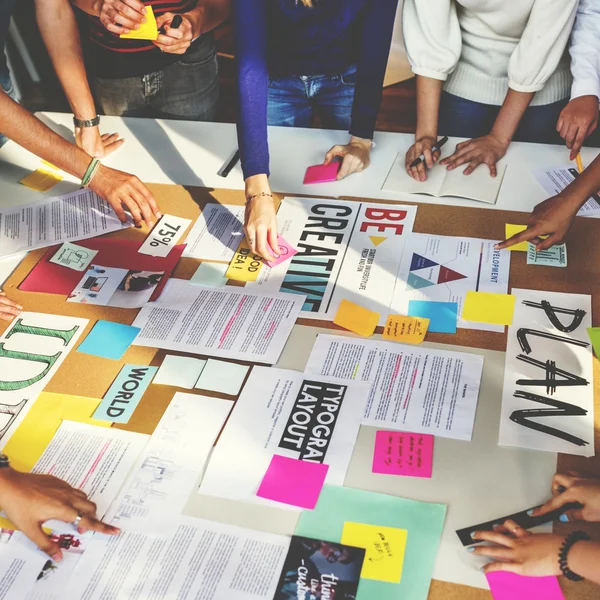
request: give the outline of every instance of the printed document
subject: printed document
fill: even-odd
[[[319,335],[311,353],[305,373],[342,380],[353,380],[373,383],[364,412],[363,424],[396,430],[430,434],[462,440],[471,440],[483,367],[483,359],[480,355],[429,349],[422,346],[406,345],[390,342],[341,337],[332,335]]]
[[[303,304],[304,297],[290,294],[248,292],[243,288],[231,286],[220,288],[207,288],[179,279],[170,279],[158,300],[148,304],[141,310],[133,325],[141,330],[133,344],[138,345],[204,355],[273,364],[277,361]]]
[[[11,540],[9,536],[14,535],[11,531],[2,530],[2,537],[6,537],[11,541],[0,539],[0,599],[6,600],[26,598],[29,591],[33,588],[37,578],[49,558],[40,551],[32,549]]]

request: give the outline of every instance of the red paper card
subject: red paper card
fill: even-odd
[[[324,164],[314,165],[307,168],[303,184],[312,184],[335,181],[339,170],[342,164],[336,160],[328,164]]]
[[[95,238],[77,242],[80,246],[98,251],[93,261],[97,265],[133,270],[163,272],[165,274],[151,298],[152,301],[159,297],[165,285],[185,249],[185,244],[175,246],[167,257],[155,257],[137,253],[143,241],[119,240],[112,238]],[[64,266],[48,262],[61,246],[53,246],[48,250],[40,261],[32,270],[19,287],[20,290],[34,292],[50,293],[68,296],[78,284],[82,277],[82,273]]]

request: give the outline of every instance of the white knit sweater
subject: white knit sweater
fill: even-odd
[[[502,104],[509,88],[522,92],[537,92],[531,105],[544,105],[568,98],[570,94],[571,78],[568,56],[565,50],[573,24],[579,0],[404,0],[403,28],[408,57],[414,74],[445,81],[444,89],[450,93],[472,101],[498,106]]]

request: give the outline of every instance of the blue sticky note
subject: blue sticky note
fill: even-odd
[[[458,307],[457,303],[449,302],[419,301],[417,300],[409,300],[408,316],[427,318],[430,320],[428,332],[447,333],[456,333],[457,329]]]
[[[120,423],[127,423],[157,371],[156,367],[127,364],[122,369],[93,415],[95,419]]]
[[[139,328],[119,323],[100,320],[95,325],[84,341],[80,345],[77,349],[78,352],[115,360],[120,360],[125,352],[137,336],[140,330]]]

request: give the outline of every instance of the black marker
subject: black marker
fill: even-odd
[[[182,15],[178,14],[173,17],[173,18],[170,25],[168,26],[172,29],[178,29],[181,25],[183,21]],[[159,33],[163,34],[167,33],[164,26],[160,28]]]
[[[448,140],[448,136],[445,136],[435,144],[432,148],[431,152],[434,153],[440,150],[442,146],[446,144]],[[422,155],[417,158],[410,164],[410,168],[416,167],[425,160],[424,154],[420,154]]]
[[[240,158],[240,153],[239,149],[237,149],[230,160],[218,171],[218,174],[224,178],[228,176],[231,171],[237,164]]]

